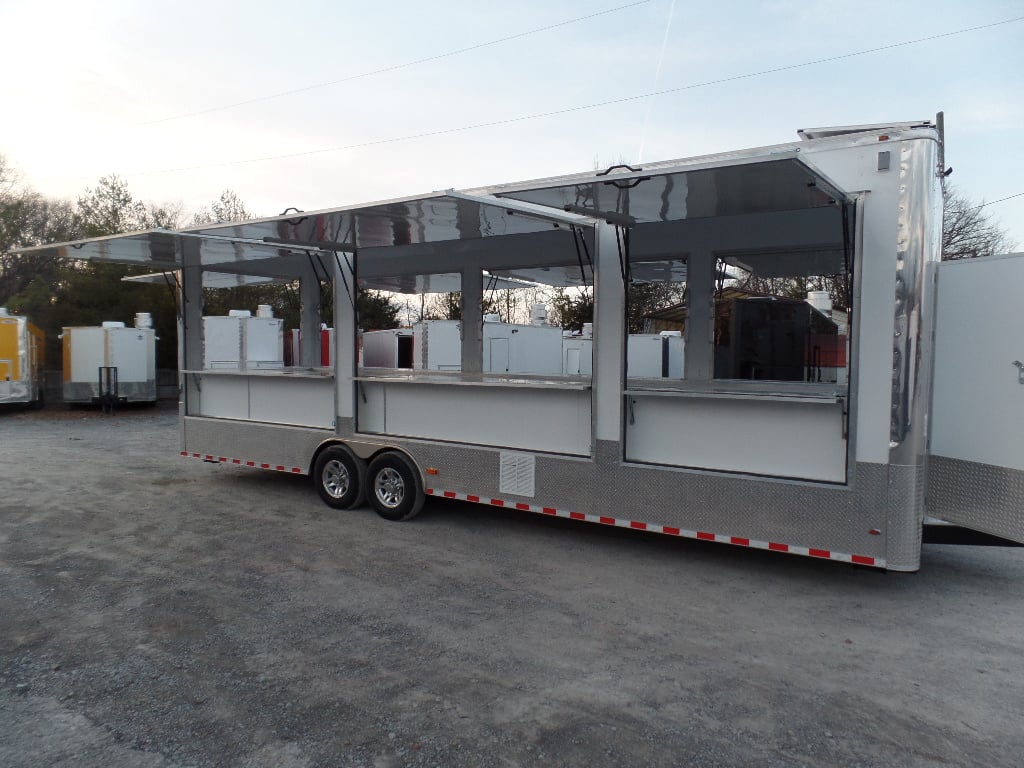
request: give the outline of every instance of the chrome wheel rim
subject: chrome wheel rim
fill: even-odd
[[[377,500],[385,507],[389,509],[395,509],[401,504],[404,498],[404,482],[399,472],[387,466],[378,472],[375,479],[375,492]]]
[[[323,487],[330,496],[335,499],[340,499],[348,492],[351,484],[351,479],[350,474],[346,466],[340,460],[329,460],[323,469],[322,476]]]

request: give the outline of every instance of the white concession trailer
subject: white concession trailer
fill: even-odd
[[[61,255],[181,270],[181,456],[311,476],[323,500],[340,509],[368,501],[385,518],[402,521],[415,515],[430,495],[607,525],[903,571],[919,569],[925,515],[1019,541],[1024,540],[1024,356],[1014,306],[1024,278],[1024,259],[1018,257],[940,265],[942,138],[938,126],[920,122],[801,131],[795,143],[465,191],[457,191],[178,232],[156,230],[41,249]],[[592,363],[541,373],[487,371],[482,301],[488,280],[496,276],[570,291],[586,287],[594,292]],[[301,364],[286,368],[214,368],[203,365],[202,286],[207,269],[297,281],[302,298]],[[461,292],[457,370],[359,366],[356,289],[408,292],[433,281]],[[679,342],[655,341],[666,367],[629,368],[627,318],[633,287],[660,280],[685,281],[688,299],[685,333]],[[320,280],[334,282],[335,364],[317,366]],[[818,309],[770,286],[825,284],[843,322],[824,322]],[[722,290],[741,278],[764,295],[735,301],[727,318],[715,309]],[[667,346],[679,344],[679,372]]]
[[[80,326],[64,327],[61,334],[63,358],[62,392],[64,402],[77,404],[98,403],[107,405],[118,402],[155,403],[157,399],[156,372],[156,337],[150,313],[136,313],[133,328],[120,321],[105,321],[99,326]]]

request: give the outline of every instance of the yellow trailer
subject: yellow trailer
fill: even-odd
[[[19,403],[31,403],[42,404],[44,385],[43,373],[44,357],[44,333],[25,318],[9,314],[6,308],[0,307],[0,404]]]

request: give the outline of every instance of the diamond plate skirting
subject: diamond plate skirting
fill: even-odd
[[[1019,542],[1024,542],[1024,471],[941,457],[933,456],[929,458],[925,505],[929,515],[976,530],[1004,537]]]
[[[501,498],[651,524],[869,556],[899,570],[916,570],[920,547],[919,516],[912,507],[921,494],[919,473],[900,468],[891,477],[888,465],[857,464],[850,486],[810,483],[622,463],[619,443],[599,440],[595,459],[535,453],[534,495],[520,498],[500,491],[500,456],[503,449],[381,436],[352,439],[352,450],[365,457],[386,446],[404,449],[424,472],[431,468],[430,487],[486,498]],[[335,431],[188,417],[184,419],[184,451],[252,461],[308,471],[314,452],[322,442],[335,436]],[[339,420],[338,433],[345,434],[348,420]]]
[[[182,451],[212,456],[214,460],[224,457],[230,459],[242,459],[274,467],[281,465],[289,469],[298,468],[304,473],[310,473],[312,459],[320,443],[334,436],[333,430],[329,430],[220,419],[211,419],[200,417],[184,417],[183,422],[183,438]]]
[[[924,470],[923,466],[901,465],[890,465],[888,485],[888,524],[886,530],[887,567],[892,570],[905,571],[919,570],[924,512]]]
[[[889,501],[887,465],[858,464],[851,487],[753,478],[673,468],[622,464],[618,443],[599,441],[597,460],[536,454],[535,493],[521,501],[656,524],[856,553],[886,560],[887,505]],[[487,497],[516,498],[499,492],[501,450],[413,440],[392,439],[387,442],[407,451],[422,468],[436,469],[429,482],[444,490]],[[872,528],[883,535],[871,535]]]

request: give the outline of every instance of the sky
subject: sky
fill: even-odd
[[[0,0],[0,151],[24,184],[49,197],[75,199],[104,176],[118,174],[136,198],[158,204],[181,204],[186,218],[230,188],[256,216],[334,207],[455,188],[469,188],[591,170],[626,161],[632,165],[795,141],[797,128],[926,120],[944,111],[950,183],[976,204],[995,201],[984,210],[1024,249],[1024,0],[963,0],[695,2],[691,0],[462,0],[367,2],[312,0],[230,2],[181,0]]]

